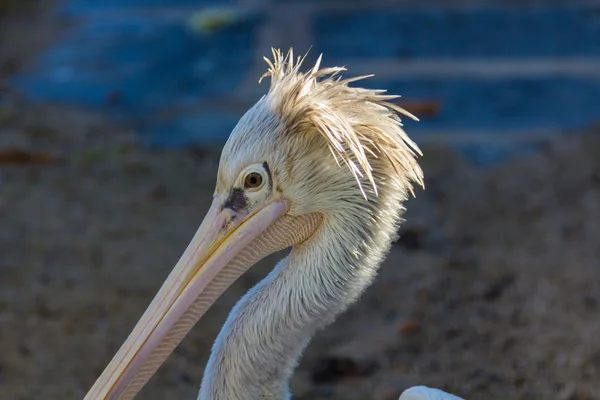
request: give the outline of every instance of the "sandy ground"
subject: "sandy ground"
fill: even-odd
[[[470,399],[600,399],[600,295],[600,141],[597,136],[574,136],[548,145],[541,154],[485,171],[474,169],[450,151],[427,147],[423,160],[428,189],[409,202],[404,234],[386,261],[378,280],[353,309],[313,341],[292,384],[298,399],[394,399],[406,386],[419,383],[445,388]],[[102,118],[63,108],[20,105],[7,117],[0,131],[0,149],[14,146],[44,155],[37,158],[46,165],[27,165],[32,161],[21,156],[22,165],[0,165],[0,390],[3,399],[80,399],[131,329],[188,242],[205,212],[213,189],[218,153],[209,150],[149,151],[137,145],[125,129],[104,124]],[[232,304],[273,266],[276,255],[261,263],[232,287],[169,360],[141,396],[145,399],[194,398],[211,344]]]
[[[596,135],[575,135],[548,144],[538,156],[515,160],[488,170],[475,169],[450,150],[428,147],[423,158],[427,188],[410,201],[402,236],[383,266],[379,279],[357,304],[327,330],[318,335],[308,349],[292,384],[297,399],[394,400],[407,385],[425,384],[445,389],[470,399],[548,399],[571,400],[600,399],[600,138]],[[136,144],[128,129],[109,124],[100,116],[58,106],[28,104],[3,95],[0,110],[0,399],[78,399],[84,394],[124,340],[189,241],[207,209],[214,184],[218,153],[210,150],[150,151]],[[141,394],[140,399],[195,399],[210,346],[231,307],[244,292],[265,275],[279,256],[275,255],[257,265],[228,291],[189,336]],[[3,47],[0,58],[3,74],[11,73],[25,58],[17,48]],[[25,153],[9,152],[11,148],[23,149]]]

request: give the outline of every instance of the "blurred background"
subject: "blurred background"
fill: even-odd
[[[600,2],[595,0],[535,1],[449,0],[405,1],[305,0],[0,0],[0,398],[5,399],[81,399],[122,343],[197,229],[212,196],[220,148],[239,118],[269,87],[258,83],[271,47],[294,48],[296,54],[307,54],[308,66],[323,52],[325,66],[346,65],[350,76],[375,73],[364,85],[403,95],[398,103],[418,115],[422,121],[405,123],[408,133],[423,149],[427,189],[408,202],[406,221],[376,283],[353,308],[311,343],[291,385],[297,399],[396,399],[404,388],[418,383],[438,387],[470,399],[600,399]],[[280,254],[258,264],[229,290],[185,340],[141,394],[141,399],[195,399],[210,347],[233,303],[268,272]]]

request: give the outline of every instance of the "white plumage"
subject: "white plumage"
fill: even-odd
[[[416,386],[408,389],[403,392],[399,400],[463,400],[463,399],[451,394],[442,391],[438,389],[430,388],[426,386]]]
[[[373,280],[396,235],[405,201],[414,184],[422,185],[424,179],[416,158],[420,151],[403,130],[399,115],[413,116],[389,101],[397,96],[384,95],[382,91],[351,87],[350,83],[362,78],[343,80],[338,75],[344,68],[319,69],[319,62],[306,73],[300,71],[301,61],[274,51],[267,74],[271,79],[270,90],[242,117],[222,151],[213,204],[194,238],[127,340],[88,394],[86,399],[131,399],[141,388],[221,293],[252,265],[269,254],[288,247],[293,249],[265,279],[247,293],[233,309],[215,342],[201,385],[198,400],[279,400],[291,398],[288,383],[304,349],[316,331],[324,328],[360,296]],[[417,387],[404,392],[401,400],[454,400],[458,398],[433,389]]]

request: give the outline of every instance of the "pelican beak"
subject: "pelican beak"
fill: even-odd
[[[216,196],[208,213],[188,247],[123,345],[87,394],[84,400],[127,399],[133,398],[199,319],[226,288],[256,261],[279,249],[264,245],[268,240],[260,237],[288,211],[288,203],[284,201],[271,202],[247,215],[223,207],[225,197]]]

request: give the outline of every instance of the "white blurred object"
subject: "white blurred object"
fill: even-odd
[[[399,399],[400,400],[465,400],[459,397],[445,392],[438,389],[430,388],[426,386],[416,386],[408,389],[403,392]]]

